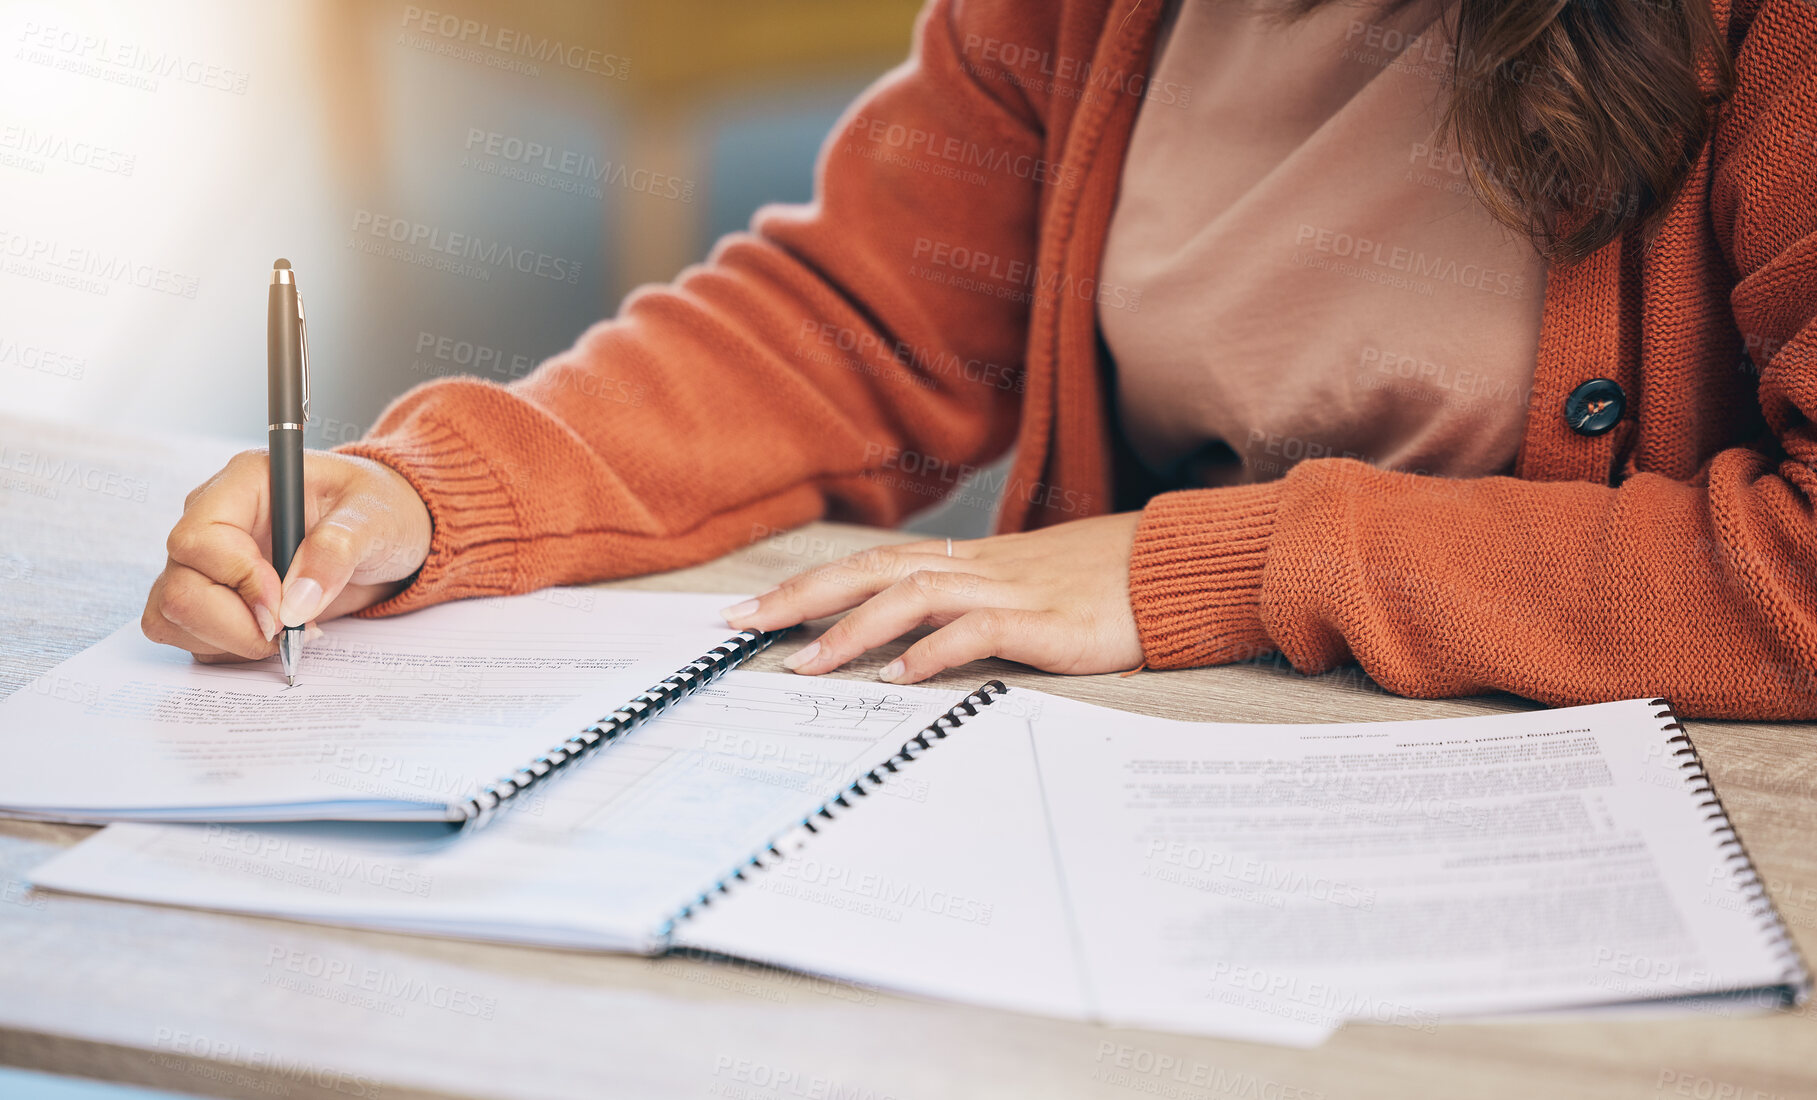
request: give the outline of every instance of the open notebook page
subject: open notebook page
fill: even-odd
[[[443,819],[444,809],[534,758],[734,635],[716,612],[731,596],[552,588],[532,595],[459,601],[392,618],[332,620],[304,652],[298,686],[287,688],[276,662],[201,665],[179,650],[149,642],[132,623],[0,702],[0,813],[72,820],[271,820],[331,818]]]
[[[956,700],[951,691],[733,671],[576,765],[556,781],[533,788],[483,830],[453,837],[412,825],[329,823],[248,826],[117,824],[33,870],[38,886],[130,899],[453,936],[608,950],[655,950],[655,933],[671,914],[834,792],[891,753]]]
[[[1771,916],[1750,902],[1746,873],[1721,840],[1654,705],[1644,701],[1436,722],[1278,726],[1195,724],[1154,719],[1014,690],[902,771],[926,787],[926,802],[866,798],[677,931],[684,943],[929,994],[1133,1026],[1306,1043],[1351,1018],[1426,1029],[1441,1016],[1670,1002],[1687,1011],[1737,1011],[1769,1003],[1807,979],[1772,934]]]
[[[1162,1026],[1211,999],[1313,1020],[1363,1019],[1423,1028],[1439,1015],[1477,1014],[1806,986],[1809,979],[1776,936],[1776,917],[1751,902],[1747,874],[1683,768],[1660,707],[1643,700],[1443,721],[1274,727],[1183,723],[1131,716],[1056,699],[1033,724],[1039,765],[1098,997],[1107,1016]]]
[[[1100,977],[1088,974],[1072,899],[1101,889],[1095,882],[1062,880],[1069,858],[1057,850],[1032,740],[1039,713],[1055,697],[1012,689],[892,775],[883,772],[884,784],[797,844],[780,845],[786,857],[732,885],[729,894],[677,926],[676,944],[927,996],[1064,1018],[1130,1023],[1102,1010],[1093,987]],[[1171,1006],[1165,1025],[1171,1030],[1301,1046],[1316,1045],[1336,1026],[1201,998],[1196,1004]],[[1147,983],[1162,981],[1175,962],[1161,958],[1161,973],[1124,976]],[[1146,913],[1115,935],[1144,935]]]

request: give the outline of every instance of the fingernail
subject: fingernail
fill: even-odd
[[[304,631],[304,641],[307,643],[313,643],[323,637],[325,633],[320,627],[313,622],[305,624]]]
[[[733,624],[735,620],[741,619],[755,611],[759,605],[759,598],[751,598],[723,609],[720,613],[729,624]]]
[[[891,661],[880,670],[878,677],[881,681],[893,683],[902,677],[905,671],[905,664],[900,658]]]
[[[822,644],[816,640],[796,652],[784,660],[783,665],[790,670],[796,670],[813,659],[819,652]]]
[[[279,617],[285,626],[291,627],[302,626],[319,612],[323,593],[320,584],[311,577],[300,577],[286,584],[282,601],[279,610]]]
[[[253,608],[256,624],[267,642],[273,639],[279,628],[278,624],[269,609],[261,604]]]

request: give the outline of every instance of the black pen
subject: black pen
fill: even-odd
[[[268,424],[272,550],[272,563],[281,581],[286,577],[295,553],[304,535],[304,427],[308,417],[309,389],[306,331],[302,301],[289,260],[277,259],[272,272],[268,308]],[[295,684],[304,631],[302,626],[280,626],[278,642],[283,671],[290,686]]]

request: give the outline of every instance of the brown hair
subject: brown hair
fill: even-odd
[[[1734,81],[1731,61],[1707,0],[1456,0],[1450,99],[1440,127],[1462,153],[1471,186],[1493,217],[1530,236],[1545,258],[1558,264],[1579,261],[1634,227],[1649,241],[1709,134],[1717,106]],[[1286,0],[1289,17],[1307,14],[1332,0]],[[1712,94],[1706,95],[1698,77],[1704,68],[1714,77]],[[1399,10],[1414,0],[1394,0],[1386,10]]]

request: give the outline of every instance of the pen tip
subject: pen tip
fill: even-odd
[[[287,678],[287,686],[295,686],[295,676],[290,674]]]
[[[284,270],[289,270],[292,266],[288,259],[280,258],[274,261],[273,269]]]

